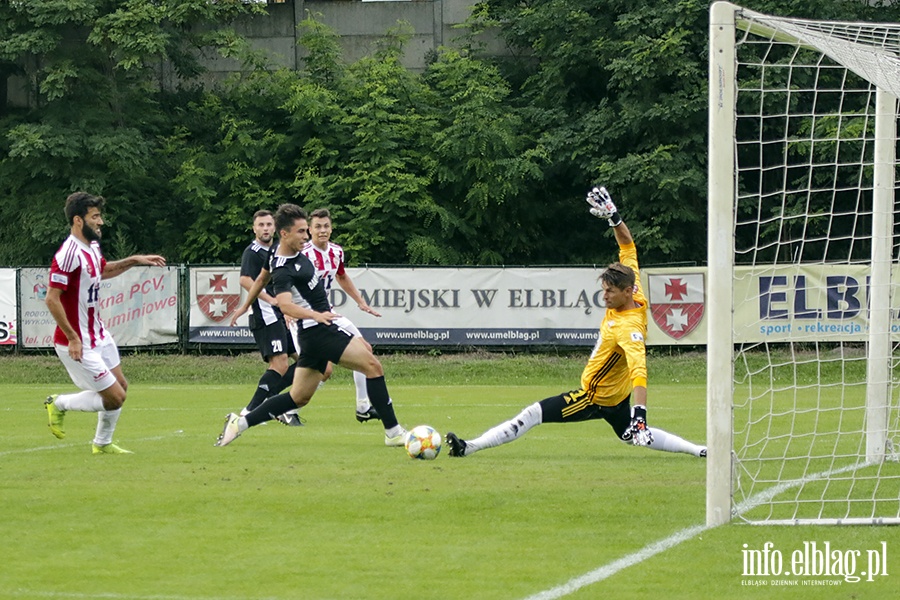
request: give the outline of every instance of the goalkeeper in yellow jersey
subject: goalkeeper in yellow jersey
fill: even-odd
[[[605,187],[594,187],[587,195],[591,215],[609,220],[619,247],[619,261],[610,265],[600,276],[606,312],[600,326],[600,335],[582,374],[579,389],[544,399],[527,407],[511,420],[501,423],[474,439],[466,440],[449,431],[446,436],[450,456],[461,457],[516,440],[533,427],[542,423],[564,423],[603,419],[607,421],[622,441],[657,450],[685,453],[700,457],[706,457],[706,448],[689,442],[675,435],[647,424],[647,373],[645,339],[647,328],[648,303],[641,288],[636,250],[632,236]]]

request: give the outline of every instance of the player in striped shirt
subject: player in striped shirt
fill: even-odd
[[[137,265],[165,267],[165,259],[158,255],[136,255],[117,261],[107,262],[100,251],[100,244],[104,198],[77,191],[66,198],[65,213],[70,226],[70,234],[53,257],[49,277],[49,288],[45,302],[57,325],[54,335],[54,348],[74,383],[82,392],[50,395],[45,401],[51,433],[59,439],[65,438],[64,415],[69,411],[98,412],[98,423],[92,446],[92,454],[118,454],[131,453],[113,443],[113,435],[126,395],[128,384],[123,374],[116,342],[104,325],[99,313],[101,281],[114,277]]]
[[[360,310],[378,317],[382,316],[369,306],[356,287],[345,268],[344,251],[341,246],[330,241],[332,230],[332,219],[328,209],[320,208],[310,213],[310,232],[311,240],[305,246],[302,252],[308,257],[313,264],[319,277],[324,283],[326,293],[332,298],[332,286],[335,281],[347,295],[356,302]],[[365,374],[354,370],[353,374],[356,391],[356,418],[360,423],[379,418],[377,411],[373,408],[368,397]],[[333,320],[335,324],[360,338],[371,350],[371,346],[365,341],[357,327],[344,315]]]
[[[706,449],[656,427],[647,426],[647,375],[645,342],[648,303],[641,289],[637,253],[632,235],[623,221],[605,188],[592,188],[588,195],[592,215],[609,220],[619,247],[619,261],[610,265],[600,277],[606,309],[599,337],[582,375],[579,389],[548,398],[530,405],[512,419],[498,425],[472,440],[463,440],[451,431],[446,434],[450,456],[463,457],[484,449],[498,446],[518,439],[533,427],[542,423],[566,423],[600,419],[606,420],[622,441],[663,451],[685,453],[700,457],[706,457]]]

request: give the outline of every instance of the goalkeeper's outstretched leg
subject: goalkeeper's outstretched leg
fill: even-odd
[[[707,453],[707,447],[694,444],[674,434],[669,433],[656,427],[650,428],[654,440],[647,447],[654,450],[658,450],[667,452],[684,453],[703,458],[705,458]]]
[[[613,231],[618,248],[618,262],[611,263],[600,275],[606,312],[600,325],[599,338],[583,371],[579,389],[546,399],[529,406],[513,419],[502,423],[471,440],[464,440],[451,431],[446,436],[450,456],[460,457],[516,440],[537,424],[555,422],[559,423],[603,419],[610,423],[620,439],[656,450],[685,453],[704,458],[707,449],[648,424],[646,346],[648,302],[641,287],[637,252],[632,235],[607,189],[596,185],[586,194],[590,214],[606,221]]]

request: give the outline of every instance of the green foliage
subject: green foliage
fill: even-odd
[[[29,108],[0,112],[0,198],[0,236],[18,243],[0,245],[0,264],[45,264],[68,229],[61,212],[65,196],[81,188],[110,198],[106,216],[107,234],[120,241],[106,248],[111,257],[116,248],[161,251],[180,259],[174,246],[181,219],[178,200],[172,201],[171,164],[163,151],[163,132],[172,125],[164,109],[170,93],[161,89],[159,65],[168,60],[179,73],[196,74],[196,62],[187,59],[199,45],[210,45],[210,32],[238,15],[262,9],[236,1],[168,0],[152,3],[136,0],[112,3],[95,0],[52,0],[40,2],[0,3],[0,78],[15,73],[26,86]]]
[[[173,262],[235,261],[247,239],[251,213],[289,201],[311,208],[329,206],[335,217],[335,237],[354,262],[429,264],[559,264],[607,262],[612,252],[596,243],[603,224],[586,220],[583,193],[594,180],[609,186],[637,239],[644,264],[705,260],[707,2],[685,0],[630,3],[612,0],[485,0],[474,7],[470,30],[498,29],[511,50],[504,58],[487,59],[475,33],[431,54],[425,73],[411,73],[400,61],[413,33],[408,23],[390,29],[372,55],[350,64],[343,61],[336,33],[312,15],[299,25],[304,67],[298,72],[277,68],[235,31],[235,17],[267,11],[263,5],[232,0],[120,0],[51,0],[0,4],[0,79],[13,74],[26,85],[28,109],[0,108],[0,233],[21,243],[0,245],[0,264],[44,264],[67,228],[60,215],[63,197],[78,188],[108,196],[109,251],[161,251]],[[898,4],[816,0],[749,2],[750,8],[780,14],[849,20],[899,20]],[[243,66],[241,72],[222,82],[200,86],[201,53],[211,49]]]

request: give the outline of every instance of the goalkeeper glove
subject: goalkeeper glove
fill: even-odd
[[[586,200],[591,206],[590,213],[599,218],[607,218],[610,226],[615,227],[623,222],[612,199],[605,187],[593,187],[587,194]]]
[[[647,425],[646,418],[646,406],[636,405],[632,407],[632,417],[629,429],[632,437],[632,444],[638,446],[649,446],[653,441],[652,433]]]

